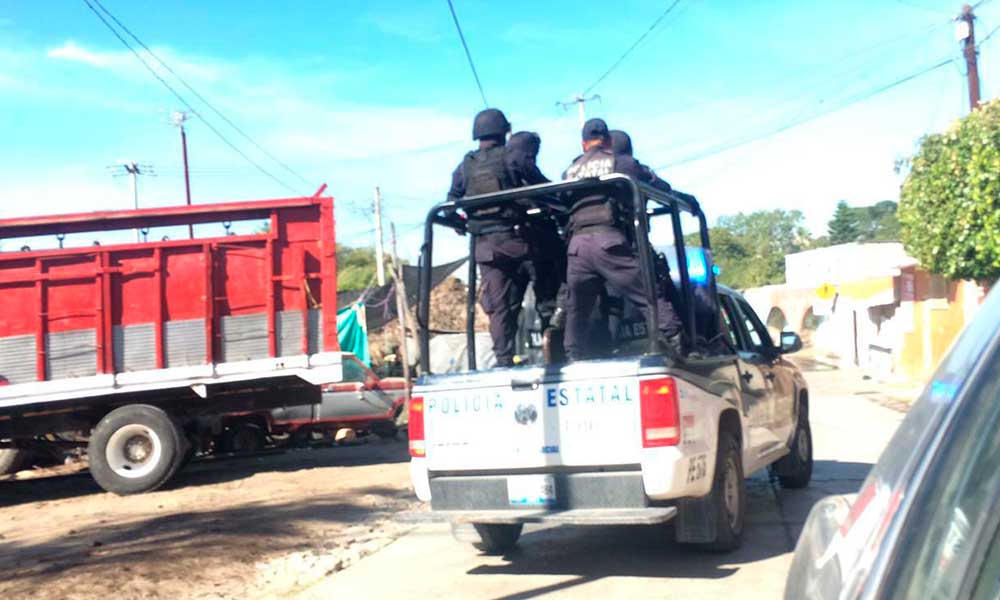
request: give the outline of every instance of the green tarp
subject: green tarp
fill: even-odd
[[[337,312],[337,331],[339,344],[342,351],[351,352],[367,366],[371,367],[367,329],[365,323],[365,309],[363,303],[356,303]]]

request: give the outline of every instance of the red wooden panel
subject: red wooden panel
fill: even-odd
[[[206,295],[205,260],[200,243],[191,247],[181,248],[173,248],[164,251],[164,308],[165,320],[206,319]]]
[[[269,293],[270,274],[266,272],[267,262],[265,245],[252,245],[220,244],[215,251],[215,284],[216,308],[219,312],[218,316],[240,315],[265,312],[267,305],[266,297]]]
[[[158,367],[163,365],[163,321],[205,319],[209,360],[215,355],[215,333],[221,316],[302,309],[304,320],[309,309],[322,307],[323,331],[322,350],[336,350],[336,265],[332,198],[305,198],[217,205],[69,215],[0,221],[0,238],[26,234],[27,230],[39,234],[111,230],[139,224],[150,227],[270,216],[271,228],[269,233],[193,240],[178,240],[24,252],[0,252],[0,303],[5,311],[0,321],[0,337],[34,334],[39,343],[38,366],[43,371],[45,333],[94,328],[99,349],[98,368],[109,373],[114,362],[111,335],[113,325],[155,324]],[[272,355],[276,349],[273,337],[274,316],[269,317]]]

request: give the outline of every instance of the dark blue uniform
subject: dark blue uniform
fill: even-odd
[[[554,225],[547,219],[539,217],[530,218],[526,211],[533,205],[515,202],[505,206],[469,211],[468,232],[477,236],[475,255],[482,283],[480,302],[489,319],[489,327],[498,364],[505,367],[513,364],[518,318],[528,282],[533,282],[536,299],[536,309],[545,328],[555,309],[556,297],[565,269],[563,244]],[[480,149],[469,153],[453,174],[449,200],[550,181],[539,171],[535,161],[539,145],[537,135],[521,132],[512,136],[508,146],[494,140],[483,141]]]
[[[568,251],[565,347],[570,360],[586,357],[586,343],[591,314],[606,285],[643,312],[647,310],[647,299],[638,257],[630,242],[627,226],[631,221],[631,207],[622,205],[614,197],[598,194],[579,199],[573,205],[569,221],[570,237]],[[596,177],[612,173],[621,173],[650,184],[660,181],[650,170],[644,168],[630,156],[613,153],[609,148],[597,147],[580,156],[563,174],[564,179]],[[663,337],[670,338],[680,333],[681,325],[673,306],[666,298],[657,295],[658,328]]]

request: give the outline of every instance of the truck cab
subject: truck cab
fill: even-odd
[[[705,216],[689,198],[660,191],[620,175],[521,188],[437,205],[428,215],[422,258],[424,280],[433,262],[434,229],[457,211],[525,198],[536,200],[545,209],[559,210],[554,198],[599,192],[617,195],[620,205],[631,207],[632,240],[643,270],[648,298],[668,293],[685,325],[683,356],[668,357],[657,350],[655,308],[637,320],[625,309],[618,338],[592,359],[568,363],[558,359],[558,348],[548,353],[549,361],[510,368],[478,369],[472,357],[465,373],[441,375],[428,372],[429,329],[422,328],[422,374],[415,386],[409,414],[411,473],[417,496],[430,504],[431,512],[457,526],[472,525],[481,549],[502,554],[515,544],[525,523],[598,524],[653,524],[675,519],[677,540],[717,550],[733,550],[741,544],[745,510],[744,476],[767,467],[789,488],[808,484],[812,467],[807,385],[800,372],[783,355],[802,346],[796,334],[786,333],[777,347],[747,302],[738,293],[716,284]],[[429,281],[422,281],[417,321],[426,326],[429,310]],[[469,303],[475,300],[475,263],[470,266]],[[469,358],[474,356],[475,338],[469,320]]]

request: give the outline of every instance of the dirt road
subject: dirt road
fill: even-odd
[[[412,526],[392,522],[391,515],[411,507],[405,442],[374,442],[360,446],[291,451],[281,455],[197,463],[181,473],[169,489],[146,495],[121,497],[102,492],[86,474],[0,483],[0,597],[45,599],[82,598],[267,598],[289,596],[377,550]]]

